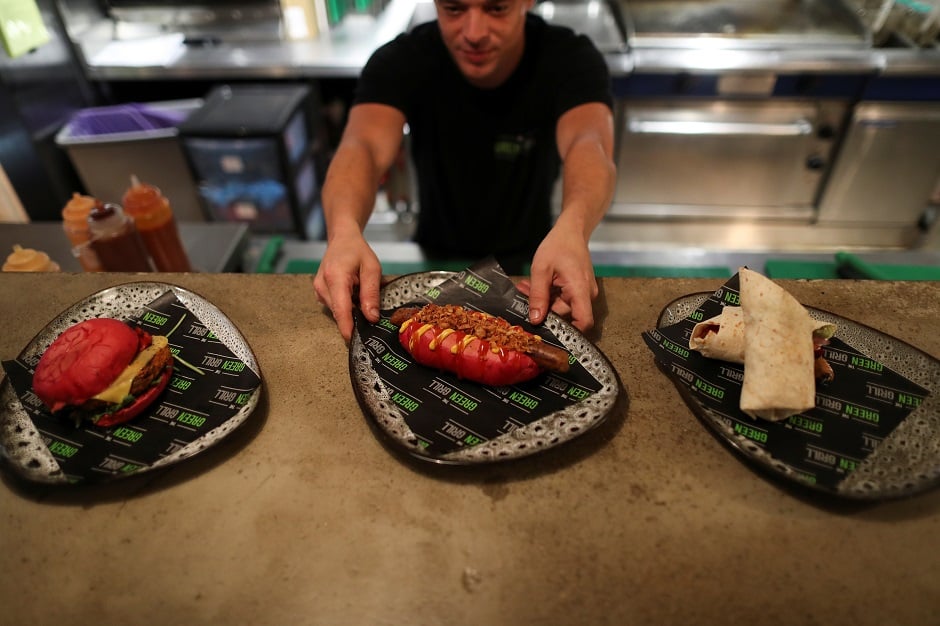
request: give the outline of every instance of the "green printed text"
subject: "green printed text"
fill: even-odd
[[[662,344],[665,349],[672,352],[684,357],[688,357],[690,353],[689,350],[667,339],[664,339]]]
[[[142,432],[129,428],[123,427],[119,427],[111,433],[116,438],[131,442],[137,442],[142,438],[143,434]]]
[[[793,415],[788,418],[789,423],[794,426],[803,430],[813,432],[818,434],[823,432],[823,422],[805,417],[805,416],[797,414],[798,415]]]
[[[50,452],[54,455],[65,458],[69,458],[78,452],[79,448],[75,446],[59,441],[52,441],[48,446]]]
[[[922,402],[922,398],[903,393],[899,393],[897,398],[899,405],[910,408],[914,408],[919,407]]]
[[[165,325],[169,318],[167,316],[163,315],[150,311],[149,311],[144,314],[142,319],[146,322],[152,324],[159,326]]]
[[[454,404],[469,411],[475,410],[478,406],[478,402],[458,392],[455,392],[450,395],[449,400]]]
[[[185,424],[190,426],[199,427],[203,425],[206,421],[205,417],[185,411],[182,411],[177,415],[176,420],[180,423]]]
[[[534,409],[539,405],[539,400],[521,392],[514,391],[509,395],[509,399],[513,402],[528,409]]]
[[[848,404],[846,404],[844,408],[844,414],[851,417],[855,417],[871,423],[879,424],[880,418],[878,412],[873,410]]]
[[[699,378],[696,378],[694,386],[695,388],[716,399],[722,399],[726,392],[722,389],[714,386],[706,381]]]
[[[419,402],[407,395],[397,391],[392,397],[392,401],[399,406],[410,412],[413,412],[419,408]]]
[[[883,372],[883,365],[876,361],[860,356],[852,356],[850,363],[852,366],[874,372]]]
[[[394,353],[386,352],[382,354],[381,358],[384,363],[393,369],[398,371],[402,371],[406,369],[408,365],[408,363],[395,355]]]
[[[753,428],[744,424],[736,423],[734,426],[734,431],[738,434],[742,435],[747,438],[760,443],[767,443],[767,433],[763,431]]]
[[[465,284],[472,289],[484,295],[489,289],[489,284],[481,280],[470,274],[469,273],[465,279]]]

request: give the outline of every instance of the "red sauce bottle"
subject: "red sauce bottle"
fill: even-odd
[[[132,185],[124,194],[122,201],[125,212],[132,217],[157,270],[163,272],[188,272],[192,270],[187,254],[182,244],[177,225],[169,202],[155,186],[139,182],[136,177],[132,177]]]
[[[91,245],[105,271],[148,272],[153,271],[153,266],[133,219],[126,215],[119,205],[98,203],[89,213],[88,220],[91,237]]]

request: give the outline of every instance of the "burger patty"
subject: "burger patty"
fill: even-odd
[[[135,377],[131,385],[130,394],[136,397],[145,392],[172,360],[172,354],[168,345],[154,355]],[[65,411],[87,414],[94,414],[106,410],[115,403],[109,402],[92,398],[79,406]]]

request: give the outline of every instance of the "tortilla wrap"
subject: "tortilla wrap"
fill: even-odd
[[[743,364],[745,357],[745,336],[744,331],[745,325],[743,312],[740,307],[725,306],[719,315],[699,323],[693,328],[689,341],[689,348],[698,351],[705,357]]]
[[[814,320],[802,305],[781,287],[756,272],[742,268],[739,272],[741,288],[741,307],[725,306],[720,314],[695,325],[689,338],[689,347],[707,357],[745,365],[740,408],[750,416],[780,421],[793,414],[813,407],[815,403],[816,362],[814,357],[815,335],[827,339],[834,334],[837,326]]]
[[[835,329],[832,325],[818,322],[811,317],[806,309],[788,292],[763,275],[745,268],[739,270],[741,307],[743,313],[745,346],[744,352],[745,368],[740,405],[741,410],[752,417],[778,421],[815,406],[814,347],[813,332],[818,331],[830,337]]]

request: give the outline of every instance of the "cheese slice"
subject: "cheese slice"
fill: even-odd
[[[151,345],[139,353],[135,358],[121,373],[111,385],[93,397],[94,399],[112,403],[121,403],[129,393],[134,379],[149,361],[161,350],[169,344],[166,336],[153,336]]]

